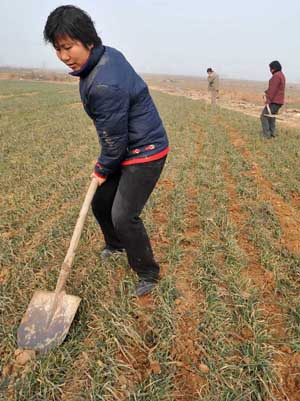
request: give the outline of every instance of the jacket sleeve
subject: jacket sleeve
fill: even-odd
[[[280,79],[278,76],[274,75],[270,80],[269,82],[269,86],[266,92],[266,103],[268,104],[272,103],[272,101],[276,94],[278,90],[280,83]]]
[[[128,140],[128,123],[129,101],[129,94],[117,87],[97,84],[93,88],[89,96],[89,102],[94,122],[98,135],[99,142],[101,146],[101,152],[95,167],[95,174],[101,177],[106,177],[116,170],[124,158],[126,152]]]

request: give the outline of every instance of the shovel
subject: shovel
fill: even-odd
[[[61,344],[65,338],[68,332],[81,300],[78,296],[68,295],[64,290],[67,278],[69,275],[79,241],[90,204],[98,186],[98,180],[93,177],[80,212],[65,259],[62,265],[56,287],[55,292],[51,292],[40,290],[35,292],[18,329],[17,336],[18,347],[25,349],[34,349],[45,352]]]
[[[279,116],[274,114],[273,115],[269,106],[269,104],[266,104],[267,110],[268,110],[268,114],[264,114],[264,116],[271,118],[275,118],[281,120],[282,120],[284,119]]]

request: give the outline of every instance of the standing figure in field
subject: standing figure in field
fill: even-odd
[[[208,90],[211,94],[211,105],[214,106],[216,105],[216,101],[218,96],[219,88],[219,76],[211,69],[213,68],[207,68],[207,70],[208,78],[207,76],[208,82]]]
[[[115,49],[104,45],[97,33],[93,22],[86,12],[74,6],[67,5],[56,8],[48,17],[44,31],[44,38],[54,46],[58,58],[74,71],[70,74],[80,78],[80,95],[85,111],[93,121],[98,134],[101,150],[92,174],[98,181],[99,186],[92,202],[93,213],[101,228],[105,242],[105,246],[101,253],[102,259],[108,259],[119,252],[126,251],[129,264],[137,274],[139,279],[136,288],[136,295],[141,296],[150,292],[159,278],[159,266],[154,257],[150,241],[140,215],[160,176],[169,150],[167,135],[155,105],[150,95],[146,84],[129,63],[121,52]]]
[[[260,119],[261,119],[263,137],[270,139],[275,136],[275,129],[276,117],[267,117],[266,114],[276,115],[284,103],[285,89],[285,82],[286,82],[284,74],[282,72],[282,66],[278,61],[274,61],[269,64],[270,71],[272,75],[271,79],[269,80],[269,84],[268,88],[265,92],[265,105],[262,111]]]

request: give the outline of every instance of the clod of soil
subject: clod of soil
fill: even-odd
[[[282,346],[280,349],[281,351],[288,354],[292,354],[293,352],[291,348],[287,346]]]
[[[30,362],[31,360],[35,359],[36,355],[36,352],[33,350],[27,350],[17,349],[15,352],[15,361],[16,365],[23,366]]]
[[[159,374],[161,373],[161,369],[160,365],[158,361],[155,360],[150,362],[150,367],[151,371],[155,374]]]
[[[200,365],[199,363],[199,367],[198,367],[201,372],[205,374],[208,374],[210,369],[209,368],[206,364],[201,363]]]

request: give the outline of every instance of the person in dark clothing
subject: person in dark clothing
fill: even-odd
[[[267,117],[266,114],[276,115],[284,103],[285,87],[285,77],[282,71],[281,65],[278,61],[274,61],[269,64],[270,72],[272,73],[272,77],[269,81],[269,86],[265,93],[265,106],[262,112],[260,117],[263,131],[263,136],[268,139],[275,137],[275,128],[276,118],[272,117]]]
[[[159,266],[154,257],[148,236],[140,215],[160,176],[169,150],[167,135],[155,105],[149,93],[147,85],[119,51],[103,44],[89,15],[84,11],[74,6],[67,5],[56,8],[48,17],[44,30],[44,39],[55,47],[58,58],[73,70],[70,74],[80,78],[80,95],[85,111],[94,122],[101,147],[101,151],[92,175],[97,179],[99,185],[92,202],[92,209],[104,235],[105,246],[101,254],[102,258],[107,258],[121,251],[126,251],[129,264],[137,274],[139,279],[136,289],[136,295],[141,296],[150,292],[159,278]]]

